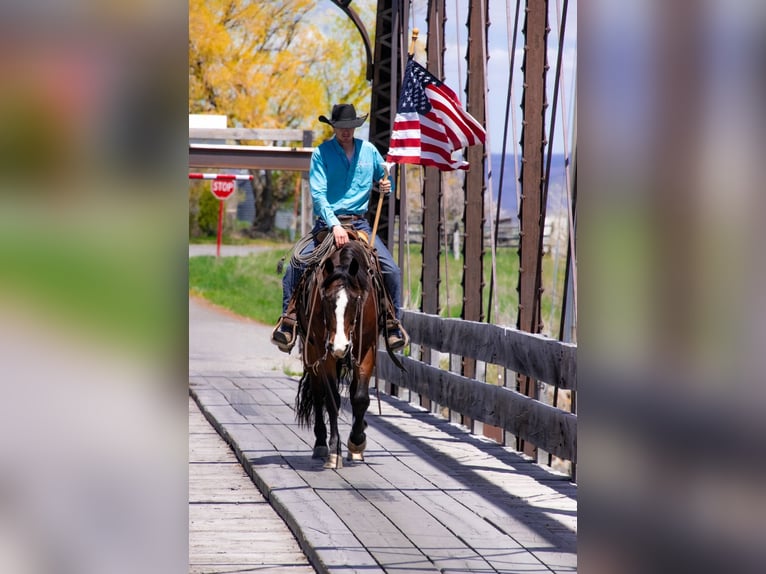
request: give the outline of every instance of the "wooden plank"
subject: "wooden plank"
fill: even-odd
[[[201,144],[189,144],[188,156],[190,168],[245,169],[265,169],[295,171],[309,171],[313,148],[298,147],[257,146]]]
[[[393,573],[430,572],[435,573],[440,572],[429,559],[415,546],[387,516],[367,501],[363,495],[351,488],[327,488],[317,490],[318,495],[333,509],[354,535],[364,542],[369,551],[386,573]]]
[[[321,461],[311,459],[312,431],[296,425],[293,412],[280,400],[276,400],[266,376],[260,389],[257,381],[236,381],[237,388],[247,388],[265,422],[257,425],[231,422],[217,424],[272,505],[298,535],[302,546],[320,572],[389,571],[389,566],[400,573],[418,571],[421,566],[428,571],[462,572],[575,571],[577,555],[569,551],[576,536],[576,487],[552,477],[508,448],[473,437],[463,429],[403,401],[382,396],[383,417],[376,416],[375,396],[368,417],[366,463],[348,463],[338,471],[321,469]],[[234,508],[225,511],[234,533],[230,549],[235,552],[245,518]],[[341,433],[345,443],[350,415],[346,404],[341,414]],[[209,524],[200,518],[194,528],[207,531]]]
[[[198,432],[190,436],[189,453],[190,461],[189,470],[189,571],[210,573],[235,571],[242,572],[250,571],[289,572],[293,574],[309,574],[315,572],[287,527],[248,478],[229,447],[217,434]],[[190,423],[200,426],[206,420],[190,397],[189,402]],[[205,399],[216,402],[216,397],[211,393],[204,393]],[[226,413],[217,404],[217,412]]]
[[[442,571],[468,572],[473,571],[487,571],[490,563],[476,548],[467,543],[462,535],[466,529],[466,515],[471,511],[458,505],[447,494],[435,491],[432,484],[422,488],[402,490],[399,486],[399,479],[411,483],[414,477],[405,476],[417,474],[404,467],[399,468],[399,473],[392,483],[380,474],[380,470],[396,460],[392,458],[383,465],[363,465],[343,475],[364,499],[389,521],[410,541],[423,552],[434,565]],[[477,528],[475,535],[486,540],[498,531],[479,518],[471,523],[470,528]],[[445,512],[441,517],[435,514],[429,493],[440,500],[446,508],[452,508],[454,512]],[[512,541],[507,539],[503,541],[496,541],[497,548],[508,548]],[[412,565],[410,571],[417,569]],[[539,564],[536,560],[530,563]]]
[[[576,487],[560,478],[542,483],[533,476],[552,476],[539,466],[519,459],[517,470],[499,458],[486,455],[479,448],[489,448],[496,451],[509,449],[470,437],[459,438],[467,433],[444,421],[438,428],[423,420],[436,418],[411,407],[407,416],[383,403],[384,418],[372,417],[368,433],[369,468],[380,478],[364,476],[361,469],[354,469],[354,473],[342,471],[343,477],[362,493],[367,490],[383,490],[387,494],[389,489],[395,488],[419,503],[421,507],[472,547],[478,550],[497,571],[529,571],[547,560],[557,563],[555,555],[557,546],[548,540],[556,529],[564,529],[570,541],[575,539],[576,523],[568,530],[561,524],[570,519],[574,520]],[[535,527],[528,536],[538,535],[538,542],[545,542],[546,553],[534,557],[518,542],[492,525],[483,512],[476,512],[476,497],[491,501],[502,512],[523,514]],[[395,413],[396,428],[402,433],[394,435],[387,427],[383,434],[377,431],[378,425]],[[428,449],[419,449],[418,443],[428,443]],[[464,504],[456,499],[471,496]],[[566,559],[573,563],[577,558],[573,555]],[[445,440],[445,436],[455,436],[455,440]],[[443,456],[435,456],[437,449]],[[404,401],[389,400],[398,404]]]
[[[539,334],[526,333],[516,329],[472,321],[446,318],[410,311],[404,311],[403,322],[413,342],[444,352],[470,357],[493,364],[499,365],[552,385],[558,384],[559,388],[577,390],[576,352],[578,346],[551,339]]]
[[[263,574],[263,572],[268,572],[268,574],[316,574],[314,568],[310,566],[282,565],[278,564],[270,564],[267,569],[260,566],[254,566],[246,564],[229,564],[225,565],[213,564],[201,564],[197,565],[190,565],[188,574]]]
[[[306,544],[304,548],[311,558],[312,563],[324,571],[341,572],[355,572],[360,570],[372,573],[380,573],[384,572],[360,540],[355,536],[327,503],[319,498],[312,489],[282,489],[273,491],[270,501],[294,531],[301,532]]]
[[[546,566],[545,562],[541,560],[508,534],[499,530],[471,507],[459,504],[454,497],[438,490],[431,489],[420,494],[422,504],[435,519],[446,525],[472,549],[483,556],[490,566],[498,572],[533,572]]]
[[[430,366],[408,357],[399,357],[406,371],[399,370],[382,350],[378,353],[378,375],[387,381],[428,396],[437,403],[477,420],[500,427],[564,459],[576,461],[576,432],[577,416],[523,395],[511,389],[481,382]]]
[[[296,129],[223,128],[189,128],[189,139],[224,140],[248,140],[271,141],[303,141],[304,134],[304,130]]]
[[[456,493],[456,497],[482,515],[487,521],[512,538],[525,549],[533,554],[555,572],[576,572],[577,548],[576,533],[563,527],[557,521],[544,519],[537,512],[524,512],[523,509],[509,510],[506,506],[476,492],[464,492]]]

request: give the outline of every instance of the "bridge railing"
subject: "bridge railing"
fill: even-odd
[[[489,425],[499,427],[549,453],[574,463],[577,458],[577,415],[526,396],[510,388],[468,378],[409,357],[400,357],[406,371],[402,371],[393,363],[384,350],[379,350],[377,373],[379,379],[426,396],[433,401],[456,412]],[[561,389],[576,391],[576,345],[560,342],[546,337],[496,325],[446,318],[410,311],[404,311],[403,322],[414,344],[438,351],[468,357],[491,364],[498,365]]]

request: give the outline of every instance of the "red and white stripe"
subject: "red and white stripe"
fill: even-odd
[[[204,173],[189,173],[189,179],[216,180],[226,180],[230,181],[233,180],[242,181],[253,180],[253,175],[226,174]]]
[[[426,86],[425,91],[431,105],[431,110],[425,114],[414,112],[397,113],[387,155],[388,162],[417,164],[436,167],[441,170],[468,169],[469,164],[461,159],[453,159],[452,153],[470,145],[484,143],[486,136],[485,130],[473,117],[463,110],[455,94],[444,84],[440,86],[432,85]]]

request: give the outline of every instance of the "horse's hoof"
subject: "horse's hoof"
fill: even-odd
[[[313,450],[312,458],[317,459],[323,459],[327,458],[329,452],[328,447],[324,446],[316,446]]]
[[[347,459],[348,461],[357,462],[364,462],[364,457],[362,453],[354,453],[350,451],[349,451],[347,455]]]
[[[343,468],[343,462],[342,457],[335,453],[331,453],[328,457],[327,461],[324,463],[323,468],[328,469],[338,469]]]
[[[364,458],[363,453],[366,448],[366,438],[362,443],[358,445],[353,443],[350,438],[347,442],[347,447],[348,451],[347,460],[350,461],[356,461],[363,462]]]

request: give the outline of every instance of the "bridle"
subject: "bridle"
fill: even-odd
[[[369,293],[357,293],[349,299],[349,305],[353,305],[352,317],[349,327],[349,344],[346,351],[341,359],[350,358],[353,363],[349,366],[358,365],[361,361],[362,346],[359,344],[359,357],[353,357],[354,333],[358,325],[357,341],[361,341],[362,334],[364,305]],[[329,313],[326,307],[321,314],[321,326],[325,336],[323,347],[325,353],[309,365],[307,353],[307,345],[303,345],[303,362],[311,372],[318,375],[318,366],[327,359],[332,347],[332,340],[334,333],[328,327],[327,317]],[[318,299],[321,306],[332,301],[332,309],[336,304],[336,289],[334,293],[329,289],[321,289],[312,297],[306,334],[307,341],[312,339],[312,324],[316,316],[316,304]],[[338,331],[338,324],[334,330]],[[344,330],[345,325],[339,327]],[[331,298],[327,293],[332,293]],[[316,341],[311,341],[317,346]]]

